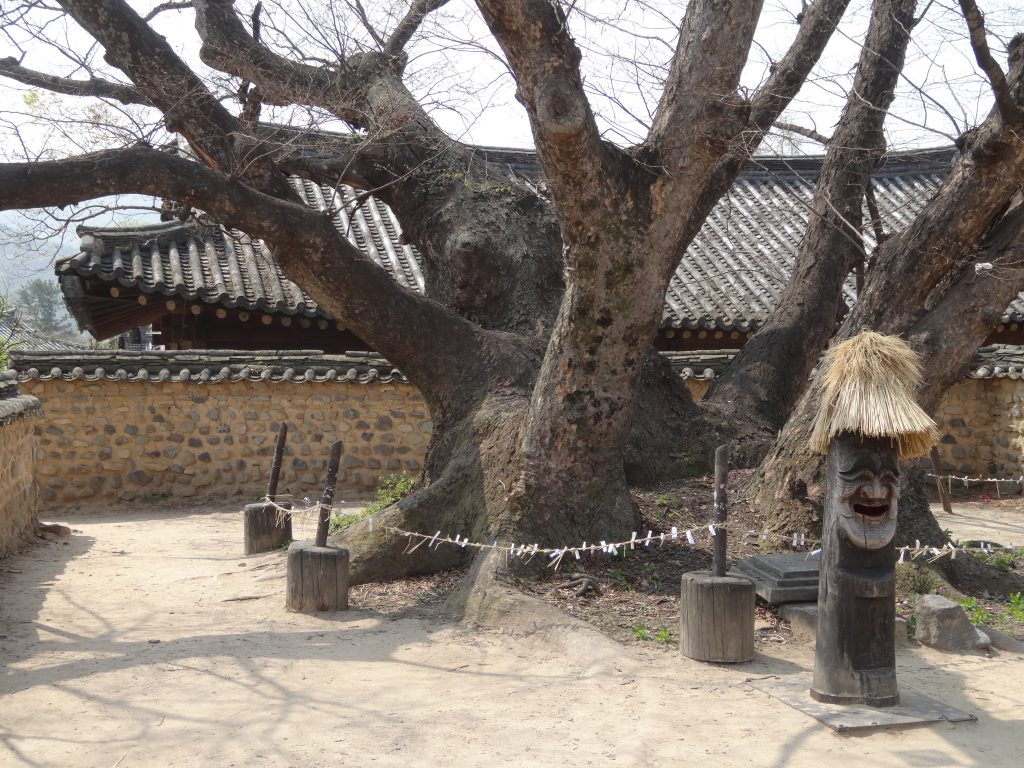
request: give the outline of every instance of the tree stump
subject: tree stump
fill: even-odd
[[[260,502],[246,505],[244,509],[244,543],[246,555],[260,553],[273,550],[292,540],[292,516],[281,514],[274,504],[267,502]],[[279,505],[286,509],[291,509],[291,503],[284,502]]]
[[[349,566],[349,550],[328,546],[317,546],[313,541],[292,542],[288,550],[287,563],[287,588],[286,607],[291,611],[307,612],[348,610]]]
[[[694,571],[683,575],[681,581],[681,622],[679,648],[681,653],[696,660],[712,662],[740,662],[752,660],[754,653],[754,620],[755,588],[753,582],[743,577],[726,575],[716,576],[707,571]]]

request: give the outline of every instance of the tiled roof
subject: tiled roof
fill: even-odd
[[[17,309],[13,309],[0,316],[0,343],[5,347],[25,348],[56,351],[65,350],[84,349],[83,345],[52,338],[35,329],[23,320],[19,318]]]
[[[663,325],[676,328],[748,331],[757,328],[777,301],[790,272],[806,222],[822,157],[757,158],[740,176],[728,194],[719,201],[674,274],[666,296]],[[56,262],[58,276],[95,277],[112,284],[229,307],[311,317],[324,314],[312,300],[283,275],[261,242],[232,229],[194,224],[169,223],[131,229],[80,228],[82,253]],[[357,204],[356,191],[342,185],[338,191],[293,177],[292,184],[311,208],[333,211],[334,226],[400,283],[422,293],[425,281],[417,249],[402,242],[401,227],[390,209],[372,196]],[[955,150],[943,149],[894,154],[885,159],[875,174],[874,190],[885,231],[896,231],[910,222],[949,171]],[[491,149],[486,159],[528,176],[535,169],[530,152]],[[1004,323],[1024,316],[1024,298],[1019,298],[1008,311]],[[875,247],[871,233],[864,233],[867,250]],[[853,299],[852,282],[846,288],[848,301]]]
[[[972,378],[986,379],[999,378],[1024,379],[1024,346],[996,344],[980,348],[972,364],[968,375]]]
[[[363,352],[349,352],[343,355],[327,355],[315,350],[259,351],[206,350],[198,351],[124,351],[92,350],[69,353],[35,350],[11,352],[10,363],[14,371],[0,372],[0,400],[17,394],[15,371],[18,380],[87,380],[214,383],[242,381],[297,382],[349,381],[360,384],[406,382],[404,375],[382,358]],[[711,381],[720,376],[738,352],[734,349],[661,352],[669,361],[672,368],[681,378]],[[1003,378],[1024,379],[1024,346],[992,345],[980,348],[968,371],[968,378]]]
[[[97,350],[64,355],[44,352],[12,352],[10,362],[21,380],[86,380],[213,383],[245,381],[289,382],[300,383],[334,381],[346,381],[359,384],[405,382],[405,378],[395,367],[378,357],[358,352],[341,355],[327,355],[315,350],[263,351],[115,351]]]
[[[37,397],[19,394],[17,373],[11,369],[6,371],[0,371],[0,426],[10,424],[23,415],[40,412],[41,403]]]
[[[184,382],[286,381],[299,382],[347,381],[364,384],[373,382],[386,383],[407,381],[404,375],[382,358],[363,352],[349,352],[343,355],[328,355],[315,350],[261,351],[206,350],[198,351],[160,351],[90,350],[69,354],[41,351],[16,351],[11,353],[11,364],[20,380],[52,380]],[[723,370],[737,350],[681,352],[664,353],[675,371],[683,378],[710,380]]]

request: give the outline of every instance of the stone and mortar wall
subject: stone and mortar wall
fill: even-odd
[[[943,471],[961,475],[1015,479],[1024,474],[1024,381],[1008,378],[967,379],[948,391],[936,414],[936,420],[943,436],[938,447]]]
[[[38,402],[31,398],[19,396],[13,374],[0,374],[0,557],[17,548],[33,531],[37,513],[37,489],[34,471],[35,442],[34,427],[41,422],[38,412]]]
[[[288,442],[278,493],[318,498],[322,488],[330,444],[340,438],[345,444],[336,498],[369,496],[383,475],[420,470],[432,423],[421,396],[413,386],[398,382],[282,382],[244,381],[205,383],[51,379],[23,381],[22,390],[43,400],[46,418],[35,421],[36,473],[43,508],[179,496],[238,494],[254,500],[264,494],[276,435],[282,419],[289,424]]]

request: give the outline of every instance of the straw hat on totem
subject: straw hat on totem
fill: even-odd
[[[826,454],[830,440],[837,435],[848,432],[869,437],[890,437],[896,445],[900,460],[924,456],[938,440],[939,433],[934,422],[916,402],[915,394],[921,382],[922,374],[917,354],[901,339],[869,331],[864,331],[827,351],[822,360],[823,369],[816,380],[822,399],[813,426],[810,441],[813,450]]]

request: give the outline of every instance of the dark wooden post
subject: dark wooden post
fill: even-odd
[[[318,524],[316,536],[316,547],[326,547],[329,525],[343,445],[342,441],[337,441],[332,445],[323,494],[320,505]]]
[[[340,440],[332,445],[323,494],[321,499],[316,537],[315,541],[294,542],[289,548],[287,567],[287,590],[286,605],[290,610],[309,611],[346,610],[348,606],[349,550],[327,545],[329,525],[343,445]]]
[[[283,513],[280,508],[291,509],[290,501],[276,504],[278,484],[288,430],[287,424],[282,421],[278,434],[268,482],[267,501],[246,505],[244,512],[244,526],[245,554],[253,554],[272,550],[292,540],[292,522],[290,514]]]
[[[681,579],[681,595],[680,652],[689,657],[702,661],[721,662],[739,662],[752,660],[754,653],[754,622],[755,588],[753,582],[743,576],[726,576],[727,531],[727,509],[728,445],[717,447],[715,460],[714,522],[719,525],[713,538],[713,568],[711,572],[697,571],[684,574]]]
[[[816,701],[891,706],[899,702],[895,670],[895,551],[893,540],[896,530],[897,480],[897,455],[894,442],[888,438],[867,438],[844,432],[831,440],[828,451],[814,674],[810,694]]]
[[[727,487],[729,452],[728,444],[717,447],[715,454],[714,507],[715,522],[722,525],[713,540],[713,576],[724,576],[726,572],[727,534],[725,527],[727,519]]]
[[[948,487],[942,483],[939,458],[937,447],[933,446],[930,450],[929,454],[939,496],[942,507],[945,513],[949,514],[953,514],[950,496]]]

